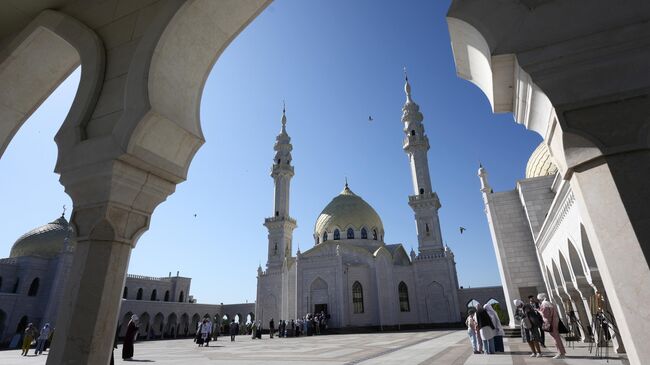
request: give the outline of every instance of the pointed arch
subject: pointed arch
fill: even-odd
[[[368,233],[366,228],[364,227],[362,227],[361,232],[361,239],[368,239]]]
[[[322,238],[322,242],[324,242],[328,240],[328,235],[327,231],[324,231],[323,234]]]
[[[573,281],[573,273],[566,260],[564,254],[560,251],[559,253],[560,269],[562,277],[565,283],[572,283]]]
[[[334,230],[333,239],[336,240],[340,240],[340,232],[338,228]]]
[[[136,300],[142,300],[143,294],[143,288],[139,288],[136,296]]]
[[[409,299],[408,288],[404,281],[401,281],[398,286],[398,293],[400,309],[400,312],[410,312],[410,306]]]
[[[364,313],[364,306],[363,289],[361,284],[358,280],[353,283],[352,290],[353,308],[354,314]]]
[[[40,283],[40,280],[37,276],[36,279],[35,277],[30,285],[28,292],[28,296],[36,296],[38,293],[38,291]]]
[[[143,337],[143,338],[147,338],[149,332],[150,322],[150,317],[148,313],[149,312],[144,312],[139,315],[139,321],[138,319],[139,326],[138,331],[139,335]]]
[[[376,228],[373,228],[372,232],[373,236],[373,240],[377,240],[378,239],[378,235],[377,230]]]
[[[346,234],[347,239],[354,239],[355,237],[354,229],[350,227],[350,228],[347,229]]]
[[[169,301],[170,297],[170,291],[168,290],[167,289],[164,295],[164,301],[167,302]]]
[[[180,291],[179,298],[179,302],[184,302],[184,292],[182,291]]]
[[[152,301],[156,301],[157,299],[157,290],[155,289],[153,289],[151,294],[150,299]]]

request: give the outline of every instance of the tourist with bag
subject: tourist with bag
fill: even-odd
[[[522,340],[528,344],[532,352],[530,357],[542,357],[540,345],[540,330],[539,323],[536,316],[536,312],[534,308],[531,304],[525,304],[521,299],[516,299],[513,301],[516,308],[514,318],[520,322],[521,334]]]
[[[536,297],[542,302],[539,310],[544,322],[542,326],[542,329],[550,334],[554,339],[558,353],[553,359],[564,359],[566,353],[560,334],[560,324],[561,322],[558,313],[557,307],[549,301],[547,296],[545,293],[541,293]]]

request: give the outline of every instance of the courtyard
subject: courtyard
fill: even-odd
[[[610,347],[609,358],[596,359],[589,353],[587,344],[575,343],[574,347],[567,345],[567,358],[562,360],[553,360],[552,339],[547,339],[549,347],[545,350],[545,358],[530,358],[527,345],[518,338],[504,338],[506,354],[490,355],[473,355],[465,330],[438,330],[433,331],[332,335],[294,338],[278,338],[270,339],[266,336],[261,340],[253,340],[248,336],[238,336],[236,342],[230,342],[228,337],[221,337],[209,347],[199,348],[189,339],[138,342],[135,346],[135,355],[133,361],[121,361],[121,344],[115,351],[116,364],[139,362],[146,362],[162,364],[190,364],[194,365],[211,364],[308,364],[312,365],[325,364],[349,365],[358,364],[391,364],[500,365],[555,364],[581,365],[592,364],[628,364],[627,360],[619,359]],[[34,356],[32,349],[29,356],[22,357],[19,350],[0,351],[0,363],[4,365],[22,365],[45,364],[47,356]]]

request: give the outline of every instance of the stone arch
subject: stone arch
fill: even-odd
[[[180,302],[184,302],[184,293],[185,292],[181,291],[180,290],[179,299],[178,301]]]
[[[126,334],[128,324],[133,314],[131,311],[125,313],[120,324],[119,337],[123,338]]]
[[[246,319],[246,323],[251,323],[255,321],[255,316],[253,312],[249,312],[247,315]]]
[[[363,287],[359,281],[355,281],[352,286],[352,295],[353,313],[360,314],[365,312],[364,304],[364,300]]]
[[[150,299],[152,301],[156,301],[157,299],[157,290],[155,289],[153,289],[151,294]]]
[[[403,281],[401,281],[398,285],[398,296],[400,312],[410,312],[410,301],[408,288],[407,284]]]
[[[360,238],[363,239],[368,239],[368,231],[366,227],[365,226],[361,228],[360,234]]]
[[[164,296],[164,301],[167,302],[169,301],[170,297],[170,291],[168,290],[166,290]]]
[[[158,312],[155,316],[151,327],[151,331],[153,335],[154,338],[162,338],[164,331],[164,320],[165,316],[160,312]]]
[[[149,330],[151,324],[150,323],[150,317],[148,313],[147,312],[143,312],[139,317],[139,335],[144,338],[148,338]]]
[[[346,239],[354,239],[355,237],[355,229],[351,226],[346,229]]]
[[[33,279],[30,285],[27,295],[30,296],[37,296],[40,284],[40,279],[37,277]]]
[[[189,316],[186,312],[181,315],[180,321],[180,325],[179,332],[184,336],[188,336],[186,335],[190,334],[190,329]]]
[[[26,328],[28,324],[28,318],[26,315],[22,317],[21,318],[17,325],[15,334],[22,334]]]
[[[236,313],[234,317],[235,322],[241,324],[244,319],[244,318],[240,313]]]
[[[563,280],[566,286],[567,285],[571,284],[574,282],[573,277],[574,275],[572,270],[569,266],[565,257],[561,250],[558,254],[560,263],[560,272],[562,276]]]
[[[136,300],[142,300],[143,294],[143,288],[139,288],[136,295]]]
[[[165,335],[167,337],[171,337],[173,338],[177,336],[178,328],[178,322],[176,313],[171,312],[173,313],[170,313],[167,319]]]
[[[452,318],[451,307],[444,287],[439,283],[435,281],[431,281],[425,288],[425,305],[427,316],[427,321],[430,323],[441,323],[450,322],[450,318]]]
[[[584,257],[588,274],[591,278],[592,282],[601,282],[600,274],[598,268],[591,246],[591,244],[587,235],[586,230],[583,224],[581,222],[580,227],[580,231],[582,251],[584,253]]]
[[[3,123],[9,126],[0,132],[0,157],[23,123],[65,78],[80,65],[82,66],[79,85],[71,108],[56,138],[59,150],[59,159],[64,150],[70,151],[74,144],[83,139],[85,125],[93,113],[103,82],[105,63],[105,54],[102,41],[91,29],[70,16],[53,10],[44,10],[13,40],[6,58],[0,60],[0,78],[4,87],[12,90],[11,100],[4,100],[2,104],[12,107],[13,113],[3,113]]]
[[[196,333],[197,332],[199,323],[201,319],[200,315],[197,313],[195,313],[192,317],[192,319],[190,325],[190,329],[189,331],[192,335]]]
[[[328,286],[327,282],[320,277],[315,278],[310,285],[309,300],[309,307],[308,312],[315,313],[323,311],[327,313],[331,311],[329,300]]]

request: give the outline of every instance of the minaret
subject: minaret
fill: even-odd
[[[276,268],[281,267],[286,257],[290,257],[292,252],[291,246],[292,238],[292,233],[296,226],[296,221],[289,216],[290,181],[294,174],[294,168],[291,164],[292,157],[291,156],[292,146],[290,142],[290,138],[286,130],[286,116],[285,109],[283,106],[282,123],[281,131],[276,138],[274,149],[276,151],[270,175],[273,179],[275,188],[274,203],[274,217],[266,218],[264,224],[269,231],[268,238],[268,253],[267,268]]]
[[[492,193],[492,189],[489,184],[487,179],[488,175],[487,171],[486,170],[482,165],[483,164],[479,164],[478,175],[480,180],[481,186],[480,192],[481,190],[483,198],[485,204],[487,205],[488,204],[488,200],[487,195]]]
[[[403,147],[409,158],[414,191],[414,195],[409,196],[409,204],[414,211],[418,236],[418,251],[422,254],[428,254],[444,251],[438,215],[438,210],[441,206],[437,194],[432,191],[427,155],[430,145],[422,123],[423,117],[419,110],[419,106],[412,100],[411,89],[408,79],[405,73],[405,85],[406,101],[402,109],[403,113],[401,120],[404,124],[405,137]]]

